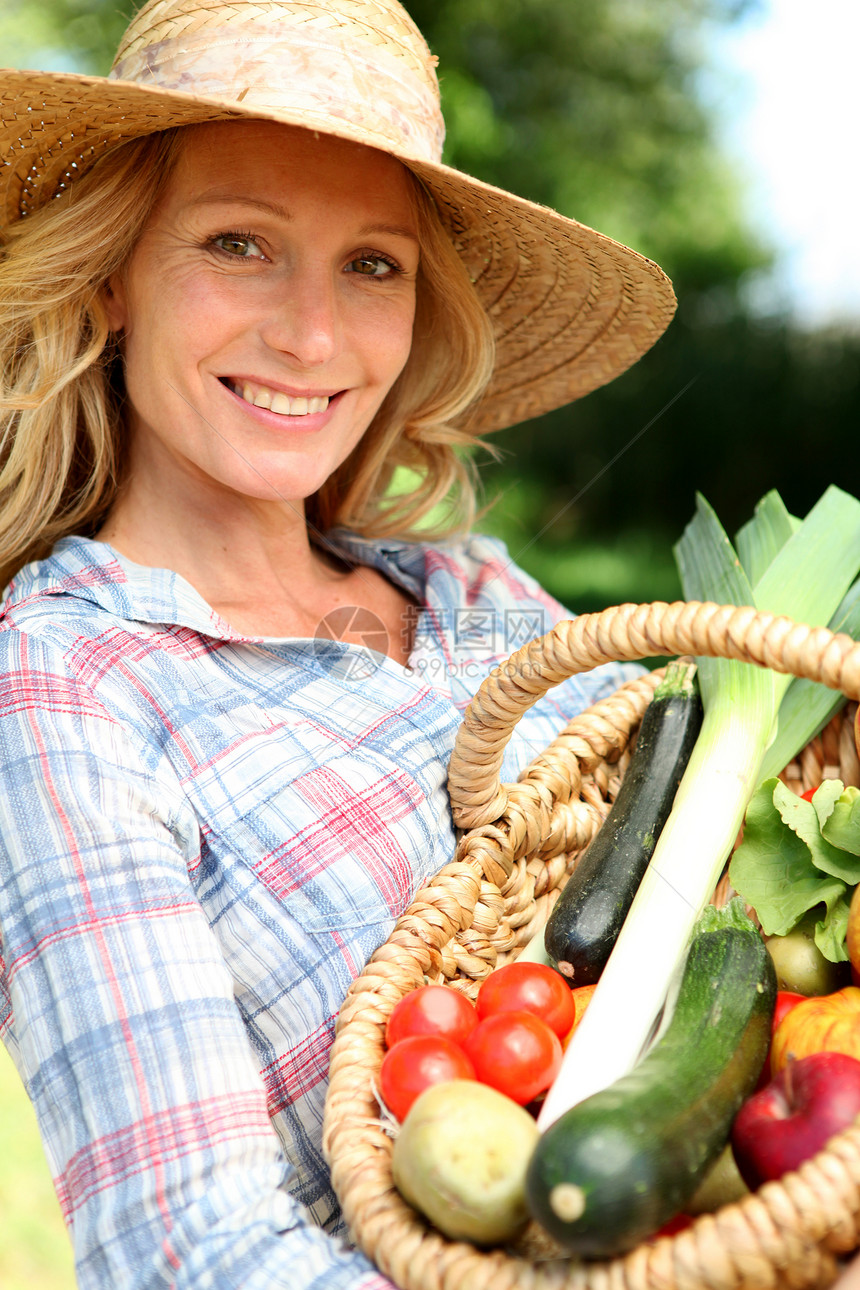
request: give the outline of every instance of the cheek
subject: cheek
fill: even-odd
[[[380,377],[391,383],[397,378],[408,360],[412,346],[415,309],[412,302],[389,312],[381,318],[376,329],[371,350],[372,359],[378,363]]]
[[[199,298],[200,292],[175,290],[168,287],[160,291],[148,292],[139,296],[125,332],[123,347],[127,370],[140,377],[152,380],[163,378],[168,371],[180,373],[195,363],[211,343],[213,331],[222,315],[212,300]]]

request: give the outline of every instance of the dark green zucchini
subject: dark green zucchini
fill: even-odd
[[[737,900],[725,911],[708,910],[693,935],[674,1012],[663,1035],[631,1073],[567,1111],[542,1134],[528,1168],[526,1190],[531,1213],[563,1246],[582,1258],[609,1258],[632,1249],[683,1209],[726,1144],[737,1110],[756,1085],[768,1049],[776,989],[774,966],[761,938]]]
[[[545,928],[544,943],[546,952],[559,971],[575,986],[593,984],[598,980],[618,936],[672,806],[677,789],[696,740],[702,722],[702,707],[695,679],[695,664],[677,659],[668,665],[665,676],[643,714],[637,741],[617,797],[609,813],[558,898]]]

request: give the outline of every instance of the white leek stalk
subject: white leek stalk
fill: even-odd
[[[633,1068],[652,1037],[685,954],[692,930],[720,877],[742,823],[747,804],[760,781],[762,767],[776,730],[780,705],[792,678],[735,661],[698,659],[705,716],[699,737],[650,863],[592,999],[566,1051],[562,1069],[545,1100],[537,1124],[542,1132],[571,1106],[609,1085]],[[702,499],[676,551],[686,598],[751,605],[813,624],[828,623],[860,568],[860,501],[831,488],[799,527],[773,493],[763,500],[741,543],[755,581],[755,590],[713,512]],[[799,744],[784,757],[784,765],[816,731],[800,730]]]

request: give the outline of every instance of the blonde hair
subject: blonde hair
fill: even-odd
[[[113,150],[63,194],[7,229],[0,250],[0,587],[28,560],[44,557],[61,536],[95,532],[109,510],[122,483],[124,430],[122,364],[99,293],[105,281],[125,266],[179,154],[181,127],[131,141]],[[415,199],[422,253],[413,346],[407,364],[359,445],[307,505],[309,524],[323,531],[342,524],[367,537],[435,535],[468,525],[474,513],[475,495],[471,463],[464,451],[479,441],[465,429],[454,426],[481,394],[493,371],[494,351],[491,324],[428,195],[415,180]],[[398,466],[414,471],[417,481],[411,490],[392,498],[388,490]],[[442,522],[427,528],[427,515],[444,500],[448,505]]]

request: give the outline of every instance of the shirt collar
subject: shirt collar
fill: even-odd
[[[13,579],[4,598],[3,611],[16,610],[32,599],[56,595],[68,596],[87,601],[124,620],[185,627],[209,637],[238,642],[261,642],[267,638],[240,634],[216,613],[185,578],[170,570],[139,565],[122,556],[108,544],[78,535],[61,539],[45,559],[27,565]],[[420,599],[424,590],[425,549],[417,543],[371,541],[337,529],[326,537],[327,548],[341,553],[349,562],[378,569],[410,594]]]

